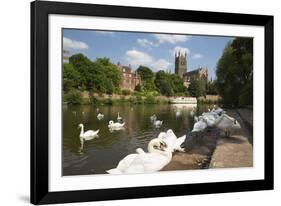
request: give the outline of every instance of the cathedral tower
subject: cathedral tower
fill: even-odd
[[[180,51],[176,52],[175,53],[175,73],[179,75],[182,79],[183,78],[183,74],[187,72],[187,56],[186,51],[183,55]]]

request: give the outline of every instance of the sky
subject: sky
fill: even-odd
[[[162,70],[169,71],[174,73],[175,63],[175,52],[179,51],[183,53],[187,52],[188,71],[192,71],[200,66],[208,68],[209,75],[209,79],[216,79],[215,73],[216,65],[227,43],[234,39],[231,37],[211,36],[189,35],[167,34],[153,33],[131,32],[104,31],[73,29],[63,29],[63,49],[69,51],[71,55],[77,53],[81,53],[85,55],[94,62],[96,58],[108,57],[111,62],[116,64],[119,62],[123,65],[131,65],[134,70],[140,65],[146,66],[150,68],[155,72]]]

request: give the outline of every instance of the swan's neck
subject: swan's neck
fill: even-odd
[[[80,135],[81,137],[84,133],[84,126],[82,125],[81,128]]]

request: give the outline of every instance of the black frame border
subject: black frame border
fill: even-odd
[[[102,5],[56,2],[35,1],[31,3],[31,109],[31,157],[30,192],[31,196],[30,201],[34,204],[69,203],[70,202],[93,201],[125,199],[172,196],[235,192],[263,190],[270,190],[274,188],[273,121],[273,60],[273,16],[263,15],[241,14],[200,11],[177,10],[152,8]],[[48,14],[57,14],[108,17],[160,20],[175,21],[184,21],[210,23],[215,23],[264,26],[265,30],[265,78],[265,135],[265,169],[264,167],[265,176],[264,180],[238,181],[211,183],[188,184],[124,188],[71,191],[49,192],[48,186],[48,112],[48,21]]]

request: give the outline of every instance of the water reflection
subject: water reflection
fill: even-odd
[[[157,137],[160,132],[172,129],[177,136],[181,136],[185,134],[187,130],[192,128],[193,122],[193,118],[188,114],[197,105],[170,105],[166,104],[160,105],[134,105],[122,104],[120,105],[107,105],[96,107],[91,105],[73,106],[69,106],[63,108],[63,175],[75,175],[98,174],[106,173],[105,171],[116,166],[123,157],[130,153],[134,153],[137,148],[142,148],[147,152],[147,145],[150,140]],[[84,124],[86,130],[99,130],[99,138],[84,142],[83,151],[79,152],[80,144],[79,133],[81,131],[76,128],[80,123]],[[110,120],[117,122],[118,112],[123,121],[120,122],[125,122],[125,126],[118,129],[109,129],[108,125]],[[150,118],[154,113],[158,120],[164,120],[160,127],[155,127]],[[101,119],[97,118],[98,112],[105,116]],[[180,111],[180,115],[176,114]]]

